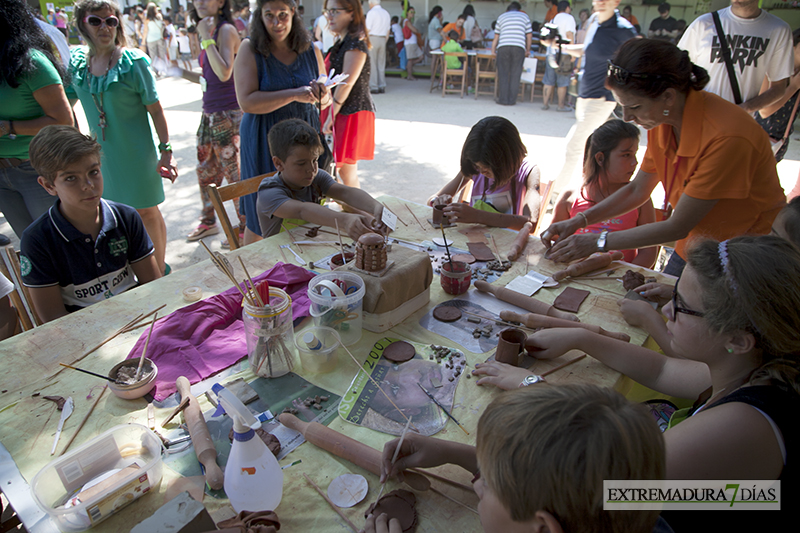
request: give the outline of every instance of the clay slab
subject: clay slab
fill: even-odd
[[[488,245],[484,243],[476,242],[467,243],[470,253],[475,257],[477,261],[490,261],[495,259],[495,257]]]
[[[335,505],[341,508],[349,508],[363,501],[368,491],[368,482],[363,476],[355,474],[343,474],[332,480],[327,490],[327,495]]]
[[[570,312],[577,313],[582,302],[589,296],[590,292],[585,290],[576,289],[572,287],[567,287],[555,300],[553,304],[554,307],[561,310]]]

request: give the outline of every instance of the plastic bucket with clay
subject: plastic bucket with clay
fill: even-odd
[[[365,293],[365,284],[361,277],[355,274],[347,272],[334,272],[327,274],[319,275],[309,282],[308,295],[312,305],[309,311],[314,320],[314,325],[329,327],[337,332],[343,345],[348,346],[358,342],[362,334],[362,304]]]

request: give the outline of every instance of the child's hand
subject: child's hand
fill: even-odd
[[[434,195],[429,198],[426,204],[431,207],[434,205],[448,204],[452,202],[452,196],[447,194],[441,195]]]
[[[443,209],[443,214],[448,217],[451,222],[472,223],[476,224],[483,223],[485,212],[474,208],[464,203],[451,203]]]
[[[632,290],[640,294],[644,297],[657,302],[659,306],[663,306],[671,300],[674,286],[662,283],[646,283]]]
[[[372,226],[374,219],[368,215],[348,214],[344,226],[344,230],[351,239],[357,241],[359,237],[365,233],[373,233]]]
[[[648,302],[640,300],[634,300],[627,298],[622,298],[617,302],[620,307],[623,316],[627,323],[633,326],[646,329],[652,319],[661,320],[659,315]]]
[[[387,513],[383,513],[376,518],[374,514],[370,514],[367,518],[364,528],[361,532],[365,533],[402,533],[402,529],[399,521],[395,518],[389,519]]]
[[[429,468],[438,466],[448,462],[447,451],[448,442],[416,434],[411,432],[407,432],[397,459],[392,466],[391,462],[400,439],[396,438],[386,443],[382,452],[381,475],[379,480],[383,483],[387,478],[397,476],[399,480],[403,479],[402,472],[409,468]]]
[[[578,348],[577,341],[588,331],[578,328],[548,328],[535,332],[527,337],[526,344],[538,349],[533,355],[538,359],[551,359],[559,357],[569,351]]]
[[[484,376],[476,381],[476,385],[493,385],[504,390],[512,390],[519,387],[524,378],[534,373],[526,369],[495,361],[490,362],[477,364],[472,374],[478,376]]]

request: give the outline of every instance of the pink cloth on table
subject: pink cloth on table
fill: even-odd
[[[175,380],[180,376],[186,376],[192,384],[196,383],[232,365],[247,355],[247,350],[242,319],[242,295],[233,287],[225,292],[177,310],[156,323],[148,346],[147,357],[155,362],[159,370],[153,395],[158,402],[176,392]],[[308,283],[316,274],[294,265],[279,263],[270,270],[254,278],[255,283],[266,279],[271,287],[281,288],[292,297],[292,309],[293,319],[309,316],[310,301],[307,295]],[[127,359],[140,358],[150,328],[146,327]]]

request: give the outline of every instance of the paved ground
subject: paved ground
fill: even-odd
[[[457,173],[462,144],[471,126],[485,116],[496,115],[504,116],[516,124],[530,153],[541,167],[543,179],[554,179],[563,163],[564,138],[575,119],[571,113],[557,113],[554,106],[548,111],[542,111],[540,95],[532,104],[529,100],[529,87],[524,101],[513,107],[498,106],[488,96],[460,98],[456,95],[441,96],[440,92],[430,93],[428,80],[410,81],[400,78],[388,78],[386,94],[374,95],[377,111],[375,160],[359,162],[359,174],[363,188],[374,195],[389,194],[422,203]],[[170,128],[171,141],[178,161],[179,177],[175,184],[165,183],[166,201],[160,206],[167,224],[168,234],[167,261],[175,270],[207,258],[199,244],[186,242],[185,237],[196,225],[200,206],[199,193],[195,172],[195,134],[200,117],[201,95],[199,87],[182,79],[165,79],[158,82],[158,88]],[[786,158],[779,166],[783,186],[789,190],[797,178],[800,167],[800,141],[793,140]],[[17,249],[19,244],[6,220],[0,216],[0,232],[12,238]],[[206,240],[215,250],[223,238],[221,234]],[[89,131],[79,105],[75,108],[84,131]],[[657,190],[653,199],[660,204],[664,192]],[[645,139],[643,135],[640,157],[644,150]]]

